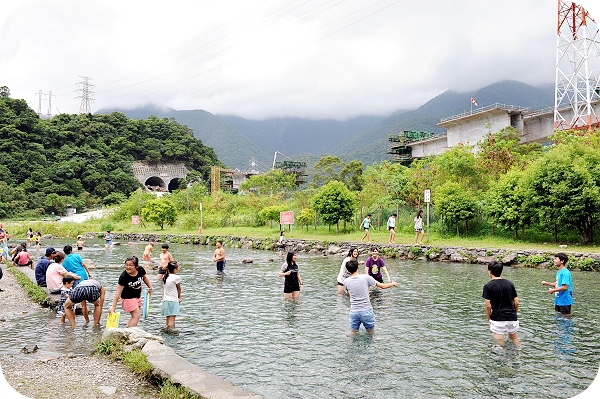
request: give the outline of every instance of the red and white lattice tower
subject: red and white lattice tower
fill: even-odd
[[[594,109],[594,104],[600,102],[600,38],[598,26],[585,9],[575,3],[558,0],[557,52],[556,65],[555,103],[554,116],[554,128],[559,130],[572,129],[588,130],[600,126],[600,120]]]

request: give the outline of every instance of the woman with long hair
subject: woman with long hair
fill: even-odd
[[[282,265],[278,273],[278,277],[285,277],[284,288],[284,300],[292,299],[296,300],[299,299],[300,293],[304,288],[302,280],[296,260],[297,254],[290,250],[287,254],[286,261]]]
[[[414,219],[414,228],[416,235],[415,239],[415,243],[423,245],[424,232],[423,227],[423,221],[422,217],[423,211],[422,209],[419,209]],[[420,243],[419,240],[419,235],[420,237]]]
[[[350,274],[346,268],[346,265],[349,260],[357,260],[359,253],[358,249],[355,247],[351,247],[347,255],[342,262],[339,273],[337,279],[337,292],[340,293],[344,292],[344,287],[343,282],[346,278],[350,276]]]

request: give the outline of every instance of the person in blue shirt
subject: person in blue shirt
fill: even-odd
[[[40,259],[35,268],[35,276],[37,284],[42,287],[46,287],[46,273],[49,266],[53,259],[56,254],[56,252],[54,248],[51,247],[46,249],[45,256]]]
[[[361,239],[361,242],[364,242],[364,239],[367,238],[367,240],[370,244],[370,229],[372,225],[371,218],[371,214],[368,214],[361,223],[360,225],[360,229],[364,229],[364,235]]]
[[[564,316],[571,317],[571,309],[573,302],[573,285],[571,273],[566,266],[569,257],[564,253],[557,253],[554,258],[554,264],[558,270],[556,274],[556,282],[551,282],[543,281],[540,283],[544,286],[549,286],[553,288],[548,289],[548,293],[555,295],[555,310]]]

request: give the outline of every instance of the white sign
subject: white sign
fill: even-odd
[[[424,191],[424,199],[425,203],[430,203],[430,190],[428,189]]]

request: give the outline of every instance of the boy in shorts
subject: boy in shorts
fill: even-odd
[[[159,265],[158,269],[157,280],[162,280],[165,273],[167,269],[168,262],[175,261],[172,255],[169,251],[169,245],[165,243],[161,247],[161,252],[159,255]]]
[[[569,257],[564,253],[557,253],[554,258],[554,264],[558,270],[556,274],[556,282],[549,282],[543,281],[540,283],[544,286],[549,286],[553,288],[548,289],[548,293],[555,295],[555,310],[564,316],[569,317],[571,316],[571,307],[573,303],[573,296],[572,292],[573,284],[571,273],[566,266]]]
[[[106,291],[99,281],[91,279],[87,279],[78,284],[76,287],[72,288],[67,299],[64,304],[64,308],[66,315],[71,327],[75,327],[75,313],[72,306],[83,301],[92,302],[94,305],[94,310],[93,314],[94,322],[93,326],[95,327],[100,325],[100,320]],[[86,321],[89,321],[89,316],[84,314]]]
[[[488,274],[491,280],[484,285],[482,297],[485,299],[485,309],[488,323],[496,344],[503,347],[504,345],[504,334],[507,334],[515,346],[519,347],[520,345],[517,333],[519,326],[517,315],[519,307],[519,301],[514,284],[510,281],[500,277],[504,266],[500,263],[495,261],[488,264]]]
[[[358,272],[358,260],[349,260],[346,264],[346,269],[351,273],[350,277],[346,278],[343,282],[345,292],[350,296],[350,303],[351,305],[349,318],[351,332],[350,333],[351,338],[357,334],[361,324],[363,324],[368,334],[374,334],[375,318],[372,306],[369,297],[369,288],[377,286],[378,288],[385,289],[392,287],[397,287],[397,282],[383,283],[378,282],[372,277]]]

